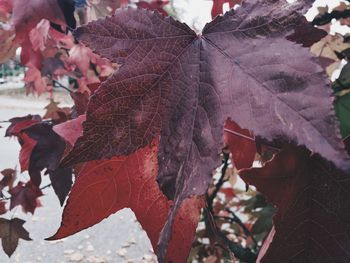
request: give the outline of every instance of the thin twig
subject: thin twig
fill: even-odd
[[[5,200],[9,200],[12,198],[10,197],[6,197],[4,194],[4,193],[1,194],[5,197],[0,198],[1,201]],[[51,182],[50,184],[44,186],[39,189],[42,190],[43,190],[52,186]]]
[[[212,213],[209,209],[205,209],[204,218],[207,231],[217,238],[218,242],[223,244],[231,253],[233,253],[234,257],[244,262],[250,263],[254,263],[256,261],[257,255],[254,253],[248,248],[244,248],[242,245],[227,238],[226,234],[224,233],[219,229],[218,228],[212,215]]]
[[[71,93],[75,92],[74,91],[65,86],[59,82],[55,80],[51,77],[50,76],[48,77],[53,83],[54,84],[55,84],[62,88],[63,89]]]
[[[40,190],[43,190],[52,186],[51,182],[50,184],[47,184],[47,185],[40,188]]]
[[[223,156],[224,156],[222,169],[221,170],[221,175],[213,191],[209,197],[207,199],[208,208],[212,213],[213,209],[213,202],[217,195],[217,194],[224,183],[226,182],[225,177],[226,171],[228,167],[229,155],[229,153],[225,153],[223,150]]]
[[[232,215],[232,218],[233,222],[237,223],[243,230],[246,236],[250,236],[252,239],[254,243],[256,248],[258,248],[258,244],[252,233],[250,231],[237,215],[231,210],[227,208],[228,209],[224,209]]]
[[[256,254],[252,252],[249,248],[244,248],[241,244],[232,241],[226,237],[225,233],[222,232],[217,226],[213,216],[213,202],[222,186],[226,182],[225,177],[226,171],[228,167],[229,153],[223,151],[223,165],[221,169],[221,175],[218,181],[215,185],[214,189],[210,196],[207,196],[207,209],[205,210],[204,217],[206,228],[214,236],[218,238],[218,241],[225,245],[234,255],[238,259],[244,262],[252,263],[256,261]],[[234,220],[234,217],[229,219]],[[239,221],[243,224],[240,218]]]

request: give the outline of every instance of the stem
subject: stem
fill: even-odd
[[[48,184],[47,185],[40,188],[40,190],[43,190],[52,186],[52,184],[50,183]]]
[[[225,233],[222,232],[217,226],[213,216],[213,202],[217,195],[217,194],[224,183],[226,181],[225,178],[226,171],[228,167],[229,153],[223,151],[223,165],[221,169],[221,175],[218,181],[215,186],[213,191],[210,196],[207,196],[207,208],[204,213],[204,219],[207,230],[213,234],[218,240],[220,242],[233,253],[236,258],[244,262],[253,263],[256,261],[257,255],[248,248],[244,248],[243,246],[238,243],[232,241],[226,237]],[[246,229],[250,233],[248,229],[244,225],[242,221],[236,216],[234,218],[229,217],[231,221],[236,221],[240,222],[243,226],[242,227],[246,235]],[[256,243],[255,239],[252,237],[253,241]]]
[[[212,213],[209,209],[205,209],[204,216],[204,217],[206,228],[210,233],[216,237],[219,242],[220,242],[233,253],[235,257],[241,261],[249,263],[255,263],[256,261],[257,255],[254,253],[248,248],[244,248],[243,246],[236,242],[232,241],[226,237],[226,235],[219,229],[218,229],[214,219],[212,215]]]
[[[222,169],[221,170],[221,175],[212,193],[207,199],[208,208],[212,213],[213,211],[213,202],[217,195],[217,194],[222,186],[226,181],[224,178],[228,167],[229,153],[225,153],[223,150],[223,156],[224,156]]]
[[[53,79],[51,78],[53,77],[49,77],[49,78],[53,83],[54,84],[55,84],[67,91],[71,93],[75,92],[74,91],[63,85],[59,82]]]
[[[3,200],[9,200],[12,198],[10,197],[6,197],[3,193],[1,194],[5,197],[1,198],[0,197],[1,202]],[[39,189],[42,190],[43,190],[52,186],[51,182],[50,184],[44,186]]]
[[[232,222],[234,222],[238,224],[243,230],[246,236],[250,236],[252,239],[256,248],[258,248],[258,244],[256,240],[250,231],[241,220],[233,211],[227,208],[228,209],[224,209],[232,215]]]

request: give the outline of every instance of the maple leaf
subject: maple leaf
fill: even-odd
[[[12,189],[14,181],[15,181],[16,177],[16,170],[12,169],[5,169],[0,172],[3,176],[3,177],[0,182],[0,194],[5,187],[9,187],[9,189]]]
[[[42,19],[46,19],[54,23],[61,25],[66,25],[65,17],[59,5],[57,0],[30,0],[26,1],[18,0],[13,0],[12,21],[16,29],[16,38],[18,42],[22,42],[27,36],[30,30],[34,28]]]
[[[151,2],[141,1],[137,2],[136,4],[138,8],[142,8],[151,10],[155,10],[159,12],[161,14],[165,16],[169,15],[168,14],[164,9],[164,8],[168,3],[169,5],[169,1],[165,0],[152,0]]]
[[[30,241],[31,239],[28,232],[24,229],[23,224],[26,222],[23,220],[18,218],[14,218],[10,220],[2,218],[0,218],[0,237],[2,241],[2,245],[3,249],[8,256],[10,257],[18,246],[18,241],[20,238],[24,240]]]
[[[6,203],[7,202],[1,201],[0,202],[0,215],[4,214],[7,212],[6,205],[5,207]]]
[[[211,12],[212,19],[213,19],[217,16],[223,14],[223,5],[226,3],[228,3],[231,10],[235,5],[240,4],[244,1],[242,0],[213,0],[213,4]]]
[[[13,9],[12,2],[11,0],[3,0],[1,1],[0,2],[0,12],[4,13],[6,15],[11,12],[12,12],[12,7]]]
[[[72,189],[63,212],[62,223],[56,234],[48,240],[53,240],[66,237],[98,223],[110,215],[124,208],[131,208],[148,236],[155,251],[158,251],[157,244],[160,233],[167,219],[168,213],[172,204],[161,191],[155,180],[157,172],[157,154],[158,142],[156,141],[151,146],[147,146],[126,157],[115,157],[109,160],[86,162],[78,172],[76,181]],[[203,202],[201,198],[193,197],[184,201],[176,216],[175,221],[170,230],[172,234],[165,262],[185,262],[189,253]]]
[[[34,49],[29,39],[29,38],[22,42],[21,47],[21,52],[20,56],[21,64],[30,67],[35,67],[36,70],[40,69],[42,64],[43,56],[40,50],[34,50]],[[32,68],[31,71],[27,70],[26,75],[26,76],[30,78],[35,74]]]
[[[59,135],[72,146],[74,145],[76,141],[82,134],[82,123],[86,120],[86,116],[85,115],[81,115],[76,118],[77,119],[70,120],[60,124],[53,126],[53,130]]]
[[[82,92],[76,91],[78,92],[74,92],[70,93],[70,95],[74,102],[74,105],[72,111],[72,116],[76,117],[85,113],[86,111],[89,100],[89,93],[86,91]],[[99,85],[100,85],[100,83],[96,84]]]
[[[43,59],[42,63],[41,72],[42,76],[47,76],[54,77],[54,78],[58,75],[62,75],[67,72],[66,71],[65,66],[62,60],[56,57],[51,57],[53,58],[47,58]]]
[[[9,120],[10,124],[5,133],[5,136],[16,136],[21,146],[21,149],[19,155],[19,160],[21,168],[21,172],[29,169],[29,164],[30,156],[35,145],[36,145],[36,141],[32,139],[26,134],[21,132],[22,130],[29,127],[34,124],[41,122],[41,117],[38,115],[29,115],[22,117],[16,117]]]
[[[73,183],[72,178],[72,169],[68,168],[60,168],[50,171],[48,171],[51,183],[54,190],[60,202],[61,206],[63,205],[65,200],[68,195]]]
[[[29,169],[30,157],[35,146],[36,146],[37,142],[29,137],[27,134],[23,133],[22,133],[18,136],[18,140],[21,146],[21,149],[19,155],[19,161],[21,169],[21,172],[23,172]]]
[[[63,168],[57,167],[65,149],[65,142],[60,137],[60,136],[53,131],[52,124],[45,122],[40,122],[42,123],[35,124],[23,130],[22,133],[29,137],[32,141],[36,142],[30,153],[28,169],[29,174],[32,181],[36,186],[40,186],[41,180],[41,172],[44,168],[50,176],[53,188],[60,201],[62,206],[72,184],[72,169],[68,168]]]
[[[8,61],[10,58],[14,57],[16,50],[18,47],[17,45],[13,43],[13,41],[15,37],[14,31],[12,30],[5,30],[4,28],[0,28],[0,63],[4,63]]]
[[[283,138],[294,140],[327,158],[343,169],[349,169],[350,162],[337,132],[338,128],[330,97],[330,90],[325,74],[307,49],[286,39],[305,21],[301,13],[307,10],[312,1],[305,0],[290,4],[283,1],[251,1],[244,2],[241,8],[229,12],[206,25],[201,35],[197,35],[185,24],[149,11],[129,9],[118,10],[114,16],[93,22],[76,30],[74,35],[98,54],[109,59],[113,63],[123,64],[119,70],[104,82],[90,99],[83,134],[77,141],[72,150],[62,161],[63,166],[95,159],[103,159],[130,154],[150,143],[155,137],[160,136],[158,181],[163,192],[171,199],[176,201],[167,221],[171,223],[182,201],[188,196],[205,194],[211,178],[211,171],[219,162],[224,121],[230,117],[240,126],[266,139]],[[166,246],[168,233],[163,232],[161,244]]]
[[[335,110],[340,122],[340,130],[341,134],[344,139],[350,135],[350,122],[349,118],[350,108],[350,94],[348,93],[341,96],[337,97],[335,101],[334,100]]]
[[[95,12],[99,17],[103,17],[114,13],[117,8],[122,7],[126,7],[128,4],[128,0],[105,0],[101,1],[91,1],[90,6],[91,4],[91,8],[94,10],[93,14]]]
[[[286,36],[293,32],[300,17],[294,11],[302,8],[305,3],[289,5],[282,1],[285,8],[281,11],[281,1],[269,6],[271,17],[261,17],[260,11],[268,5],[260,1],[255,4],[247,2],[235,12],[230,12],[207,25],[201,37],[197,37],[188,27],[169,18],[165,18],[142,10],[119,10],[115,16],[91,23],[77,30],[75,35],[101,55],[106,57],[115,63],[124,63],[120,70],[101,85],[99,89],[91,99],[84,128],[84,136],[78,140],[74,150],[65,160],[64,164],[108,157],[118,154],[127,154],[149,143],[152,138],[158,134],[162,134],[161,151],[165,151],[163,143],[169,143],[171,132],[176,126],[180,133],[173,145],[179,145],[184,133],[179,130],[190,123],[196,125],[190,131],[194,138],[198,137],[198,145],[204,139],[209,142],[202,144],[215,151],[222,133],[223,117],[230,117],[232,111],[243,112],[232,119],[242,127],[251,129],[256,134],[269,139],[279,136],[292,138],[327,157],[344,168],[348,160],[344,157],[339,138],[334,135],[336,128],[335,117],[331,111],[332,107],[329,97],[327,81],[323,73],[306,50],[286,40]],[[131,23],[137,17],[146,21],[154,20],[154,25],[144,27],[135,22]],[[118,29],[126,20],[129,26],[128,36]],[[195,112],[180,112],[188,104],[195,107]],[[136,58],[144,58],[143,63],[134,64]],[[186,75],[181,74],[180,67],[186,67]],[[214,96],[214,89],[219,89],[218,98]],[[303,129],[295,128],[298,123],[303,124]],[[235,85],[224,79],[235,79]],[[148,51],[157,45],[156,52]],[[164,51],[160,50],[159,46],[165,44]],[[186,138],[191,138],[186,128]],[[149,105],[147,112],[142,106]],[[266,37],[256,39],[258,34]],[[164,26],[157,27],[161,20]],[[249,44],[254,39],[254,48]],[[302,94],[301,100],[294,99]],[[215,106],[219,107],[207,114]],[[259,116],[259,121],[255,121],[255,116]],[[199,74],[206,71],[212,74]],[[119,105],[131,105],[126,107],[119,107]],[[200,122],[201,117],[208,120]],[[180,101],[184,96],[189,99]],[[244,14],[249,14],[249,18],[245,18]],[[235,103],[234,97],[240,98]],[[142,100],[142,104],[134,102]],[[117,106],[111,107],[111,102]],[[194,134],[200,131],[204,134]],[[313,96],[306,96],[309,92]],[[128,49],[124,48],[127,42]],[[193,88],[184,88],[189,85]],[[319,99],[315,100],[316,93]]]
[[[96,55],[92,53],[92,51],[88,48],[83,45],[79,44],[77,44],[69,50],[69,57],[67,62],[73,65],[76,65],[77,67],[84,76],[87,76],[89,68],[90,68],[90,62],[94,62],[96,58]]]
[[[27,85],[27,90],[30,90],[30,88],[33,88],[37,93],[39,97],[47,88],[47,86],[45,80],[42,78],[41,73],[35,65],[30,64],[26,66],[28,66],[28,69],[25,74],[24,81]],[[40,60],[40,64],[41,66],[41,62]]]
[[[255,140],[253,135],[249,131],[245,129],[241,129],[236,123],[230,120],[226,120],[224,127],[224,140],[225,144],[231,152],[234,164],[237,169],[245,168],[249,168],[253,163],[255,157],[256,151]]]
[[[29,38],[33,48],[35,51],[39,50],[43,51],[45,48],[45,44],[49,35],[50,23],[48,20],[44,19],[37,24],[35,28],[32,29],[29,33]]]
[[[286,37],[287,39],[296,43],[301,44],[305,47],[311,47],[312,45],[320,40],[324,37],[328,35],[327,32],[321,29],[316,28],[312,25],[305,18],[301,20],[302,22],[296,27],[294,32],[290,35]]]
[[[29,113],[29,115],[21,117],[18,117],[12,118],[8,121],[11,123],[9,127],[7,129],[5,133],[5,137],[14,136],[18,136],[23,129],[27,128],[32,125],[37,123],[41,122],[41,117],[38,115],[30,115]]]
[[[51,121],[55,124],[63,123],[69,119],[69,117],[71,109],[68,107],[61,108],[57,106],[61,103],[55,101],[52,99],[51,99],[49,104],[45,106],[46,113],[45,114],[43,117],[45,119],[51,119]]]
[[[315,154],[311,155],[309,151],[292,145],[288,145],[262,168],[255,168],[240,170],[240,175],[245,182],[256,186],[258,191],[266,195],[268,200],[274,204],[278,209],[273,219],[274,225],[260,253],[258,262],[266,262],[270,263],[279,262],[350,262],[350,253],[346,248],[350,241],[349,232],[350,221],[349,213],[350,209],[349,194],[350,180],[348,175],[336,168],[330,163]]]
[[[42,192],[33,182],[30,181],[26,183],[20,182],[16,185],[18,186],[13,187],[9,192],[11,194],[10,205],[10,209],[12,209],[17,206],[20,205],[22,206],[24,212],[29,212],[33,214],[34,214],[35,209],[39,206],[40,206],[40,201],[36,199],[44,194]]]

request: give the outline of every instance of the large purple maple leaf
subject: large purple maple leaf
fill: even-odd
[[[308,8],[313,1],[305,0],[290,4],[283,0],[251,0],[244,2],[241,8],[229,12],[206,25],[201,35],[197,35],[185,24],[146,10],[119,9],[114,16],[90,23],[75,31],[75,36],[101,56],[108,58],[112,62],[122,64],[119,70],[103,83],[91,98],[88,107],[83,136],[78,139],[72,151],[64,158],[62,165],[68,166],[83,161],[109,158],[116,155],[127,155],[148,144],[156,137],[160,135],[158,182],[168,197],[175,200],[175,206],[161,237],[159,254],[164,253],[175,211],[186,197],[205,193],[211,177],[211,171],[218,163],[221,148],[224,121],[229,117],[242,127],[251,130],[256,134],[267,139],[285,138],[306,146],[348,171],[350,163],[339,137],[336,119],[332,109],[332,100],[326,75],[307,49],[286,39],[305,21],[301,14]]]

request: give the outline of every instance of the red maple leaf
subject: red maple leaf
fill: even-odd
[[[28,90],[32,89],[36,91],[36,93],[40,96],[47,88],[46,82],[45,81],[42,77],[41,73],[35,65],[30,64],[26,66],[28,66],[28,70],[26,71],[24,80],[27,85],[27,90]],[[41,65],[41,60],[40,62],[40,67]]]
[[[29,212],[33,214],[34,214],[35,209],[39,206],[40,206],[40,202],[37,198],[43,195],[42,191],[34,184],[30,181],[26,182],[28,183],[19,182],[17,186],[11,189],[9,192],[11,194],[10,209],[12,209],[16,206],[21,205],[23,209],[24,212]]]
[[[9,187],[9,189],[12,189],[14,181],[16,180],[16,170],[12,169],[5,169],[0,172],[2,175],[3,176],[1,180],[0,181],[0,194],[2,190],[2,189],[6,187]]]
[[[241,3],[244,0],[213,0],[213,4],[211,12],[212,19],[213,19],[217,16],[223,14],[223,5],[226,3],[228,3],[230,8],[232,8],[236,5]]]
[[[6,205],[5,207],[6,203],[7,202],[1,201],[0,202],[0,215],[4,214],[7,212]]]
[[[30,138],[27,134],[23,133],[22,132],[18,138],[19,142],[21,145],[21,149],[19,155],[19,161],[21,169],[21,172],[23,172],[29,169],[29,163],[31,154],[33,150],[37,143],[37,141]]]
[[[56,125],[53,128],[54,131],[68,142],[69,142],[71,146],[73,146],[78,138],[79,137],[83,134],[82,131],[82,123],[85,121],[86,117],[85,115],[80,115],[75,119]]]
[[[41,122],[41,117],[38,115],[28,115],[23,117],[18,117],[10,119],[11,124],[6,131],[5,136],[17,136],[18,140],[21,145],[21,149],[19,155],[19,160],[21,168],[21,172],[28,170],[29,166],[29,162],[31,154],[37,142],[21,131],[37,123]]]
[[[273,219],[274,225],[260,252],[258,262],[270,263],[291,262],[350,262],[350,252],[347,248],[350,242],[350,195],[348,190],[350,186],[350,179],[348,175],[336,168],[331,164],[315,154],[311,155],[309,151],[292,145],[288,145],[262,168],[241,169],[240,174],[243,180],[257,187],[257,190],[264,194],[278,209]]]
[[[173,202],[169,200],[161,191],[155,179],[157,172],[157,157],[158,143],[156,140],[152,145],[141,149],[127,157],[115,157],[109,160],[88,162],[80,169],[64,210],[61,226],[53,237],[48,239],[52,240],[62,238],[73,234],[96,224],[115,212],[127,207],[132,209],[151,241],[153,248],[157,252],[157,243],[161,232],[167,220],[168,214]],[[193,197],[185,200],[175,218],[171,233],[171,238],[167,255],[167,262],[185,262],[189,253],[203,202],[200,197]]]
[[[46,19],[54,23],[61,25],[65,25],[66,23],[64,15],[59,5],[57,0],[29,0],[25,1],[21,0],[13,0],[12,20],[14,25],[16,29],[16,38],[18,42],[22,42],[28,35],[31,29],[33,29],[42,19]]]
[[[61,162],[61,166],[69,166],[82,162],[128,155],[144,147],[160,136],[158,159],[159,171],[156,180],[168,198],[175,201],[168,222],[172,222],[182,201],[191,196],[205,194],[211,179],[211,171],[218,164],[220,151],[222,147],[223,123],[229,116],[241,127],[251,130],[257,136],[270,140],[281,138],[293,139],[299,144],[305,145],[333,162],[342,169],[349,170],[350,157],[346,156],[340,139],[336,132],[337,126],[329,97],[329,88],[323,71],[307,49],[286,39],[304,20],[302,14],[311,5],[311,0],[305,0],[290,4],[280,1],[245,1],[242,7],[217,18],[205,26],[199,36],[185,24],[143,9],[120,9],[111,17],[84,25],[74,32],[74,36],[101,56],[108,58],[113,63],[123,64],[119,70],[102,83],[90,99],[87,109],[83,132],[69,153]],[[163,230],[158,255],[160,262],[164,257],[169,233]]]
[[[238,124],[237,124],[231,120],[226,120],[224,127],[224,140],[225,144],[231,152],[234,164],[237,169],[247,168],[251,167],[255,157],[256,152],[256,148],[254,136],[252,134],[249,130],[240,128]]]
[[[168,3],[169,5],[169,1],[165,0],[153,0],[150,2],[144,1],[140,1],[136,3],[137,7],[151,10],[155,10],[162,14],[162,15],[167,16],[168,14],[164,9],[164,5],[165,7]]]

